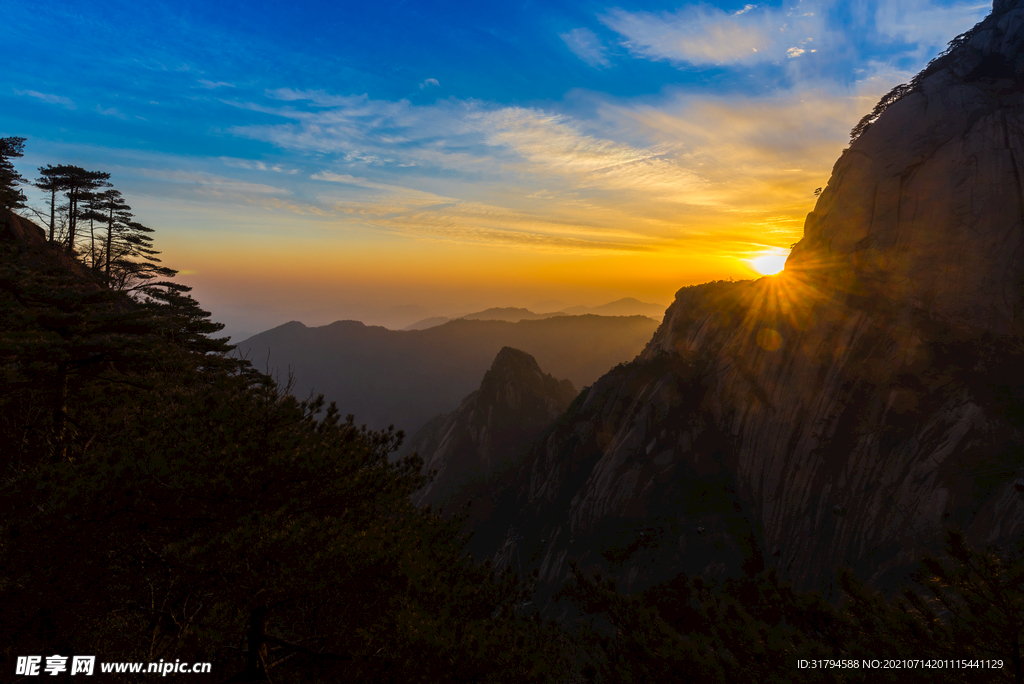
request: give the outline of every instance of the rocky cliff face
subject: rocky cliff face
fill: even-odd
[[[716,574],[776,566],[803,588],[827,584],[832,568],[843,563],[885,586],[924,548],[937,550],[945,526],[959,524],[975,544],[1009,543],[1024,532],[1024,504],[1011,483],[1024,459],[1024,308],[1024,0],[1008,0],[936,62],[854,142],[840,158],[782,275],[743,283],[716,283],[681,289],[654,338],[636,362],[615,369],[580,397],[507,483],[508,513],[488,531],[500,562],[518,547],[521,557],[534,557],[543,582],[555,587],[566,577],[569,560],[618,578],[620,588],[638,589],[681,572]],[[507,519],[512,519],[519,533],[506,537]]]
[[[471,522],[488,517],[494,505],[490,497],[497,476],[518,465],[525,447],[533,441],[565,411],[577,394],[571,382],[544,374],[531,354],[506,346],[498,353],[477,390],[467,396],[455,412],[435,417],[410,440],[408,450],[417,452],[424,460],[425,471],[437,471],[433,482],[415,494],[413,500],[416,505],[443,505],[446,510],[453,511],[472,499]]]

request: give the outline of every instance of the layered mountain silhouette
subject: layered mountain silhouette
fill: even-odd
[[[664,313],[664,306],[642,302],[634,298],[625,298],[607,304],[595,307],[575,306],[548,313],[536,313],[528,309],[512,307],[494,307],[478,312],[451,317],[430,317],[407,326],[404,330],[420,330],[441,325],[451,320],[461,319],[472,320],[500,320],[514,322],[525,320],[536,320],[558,316],[591,314],[609,316],[631,316],[642,315],[660,320]]]
[[[661,305],[642,302],[634,298],[624,298],[610,303],[594,307],[576,306],[563,309],[564,313],[572,315],[590,314],[620,316],[625,315],[643,315],[661,319],[664,315],[665,307]]]
[[[650,340],[659,323],[644,316],[621,317],[585,315],[510,322],[493,320],[457,320],[425,330],[398,331],[341,320],[330,325],[311,328],[294,321],[247,339],[236,348],[259,368],[276,369],[283,378],[291,371],[295,395],[304,396],[314,391],[337,403],[342,412],[355,414],[357,421],[377,429],[391,424],[411,435],[437,414],[454,411],[465,396],[474,390],[502,347],[514,347],[534,356],[545,370],[579,387],[588,386],[614,365],[633,359]]]
[[[435,479],[412,498],[417,505],[443,506],[447,511],[457,511],[465,502],[473,500],[470,523],[488,518],[495,504],[490,495],[491,485],[501,474],[518,465],[524,449],[567,409],[578,393],[571,382],[545,374],[531,354],[505,346],[498,353],[477,390],[467,395],[455,411],[432,418],[409,442],[407,450],[416,452],[424,459],[424,471],[435,471]]]
[[[681,289],[651,342],[637,360],[612,370],[587,390],[503,480],[501,500],[484,535],[499,565],[534,556],[544,586],[556,588],[569,576],[569,562],[614,578],[621,589],[637,591],[679,573],[725,575],[773,567],[800,587],[827,587],[833,567],[846,564],[881,586],[893,586],[922,550],[938,551],[944,529],[959,525],[973,545],[1008,544],[1024,532],[1024,503],[1014,485],[1024,454],[1024,2],[1006,0],[905,88],[895,90],[859,128],[859,136],[838,160],[783,274],[754,281],[710,283]]]

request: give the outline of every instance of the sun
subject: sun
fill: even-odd
[[[782,253],[772,252],[746,261],[750,266],[759,273],[763,275],[775,275],[783,270],[789,253]]]

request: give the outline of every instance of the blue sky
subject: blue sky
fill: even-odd
[[[667,303],[677,287],[717,277],[751,277],[750,258],[784,250],[801,236],[803,219],[856,121],[893,85],[907,80],[952,39],[988,14],[990,3],[937,0],[807,0],[781,3],[546,3],[0,2],[7,67],[0,76],[0,134],[29,138],[19,167],[26,176],[43,163],[71,163],[110,172],[144,223],[154,226],[166,260],[231,329],[255,330],[295,318],[317,325],[345,316],[398,325],[407,316],[552,300],[595,305],[625,295]]]

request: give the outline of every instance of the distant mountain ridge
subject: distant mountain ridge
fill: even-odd
[[[595,307],[576,306],[564,309],[564,313],[574,315],[588,314],[607,315],[643,315],[655,318],[660,321],[664,316],[667,306],[643,302],[634,298],[628,297]]]
[[[595,307],[575,306],[548,313],[536,313],[526,308],[510,307],[494,307],[478,312],[450,317],[438,316],[427,318],[405,327],[404,330],[420,330],[441,325],[451,320],[465,319],[470,320],[500,320],[512,322],[523,320],[536,320],[558,316],[590,314],[608,316],[629,316],[642,315],[660,321],[667,308],[661,305],[642,302],[634,298],[624,298],[619,300]]]
[[[656,331],[658,322],[643,316],[620,317],[587,315],[565,316],[515,322],[459,319],[427,330],[399,331],[344,320],[320,327],[307,327],[296,320],[250,338],[237,345],[237,353],[247,356],[259,368],[277,369],[283,377],[291,370],[296,396],[316,391],[337,402],[342,412],[355,414],[357,421],[377,429],[391,424],[411,435],[436,414],[451,412],[474,390],[502,347],[513,347],[532,355],[545,370],[582,388],[616,365],[634,359]]]

